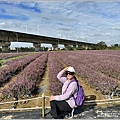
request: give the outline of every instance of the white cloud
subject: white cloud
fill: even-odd
[[[0,27],[6,27],[7,26],[7,22],[3,21],[0,22]]]
[[[119,29],[120,23],[120,11],[119,2],[79,2],[75,1],[71,2],[72,1],[64,2],[59,2],[55,1],[57,2],[0,2],[0,29],[13,30],[20,32],[26,32],[34,34],[38,34],[43,35],[54,37],[58,37],[58,34],[65,38],[67,38],[77,40],[96,43],[96,41],[104,40],[107,44],[111,44],[116,43],[114,42],[120,43],[120,41],[118,41],[120,27]],[[10,16],[12,16],[11,20]],[[27,28],[26,30],[26,26],[27,24]]]

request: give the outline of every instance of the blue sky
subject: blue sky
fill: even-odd
[[[60,1],[51,2],[53,1],[47,2],[48,1],[42,2],[24,2],[14,1],[8,2],[10,1],[3,1],[5,2],[0,1],[0,29],[17,31],[20,32],[28,33],[53,37],[57,37],[61,38],[74,40],[93,43],[97,43],[101,41],[103,41],[108,45],[116,44],[120,44],[120,2],[99,2],[91,1],[93,2],[71,1],[66,1],[58,2]],[[24,46],[28,45],[29,47],[33,44],[21,44],[20,42],[19,46]],[[11,47],[12,46],[13,46],[17,43],[12,43]]]

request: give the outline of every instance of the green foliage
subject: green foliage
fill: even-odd
[[[120,50],[120,45],[119,44],[115,44],[110,46],[109,45],[108,49],[116,50]]]
[[[69,46],[66,46],[67,50],[74,50],[74,49],[71,45],[67,45]]]
[[[99,50],[103,50],[107,48],[107,46],[105,42],[101,41],[102,42],[97,43],[97,49]]]
[[[87,49],[83,46],[79,46],[75,49],[78,50],[85,50]]]

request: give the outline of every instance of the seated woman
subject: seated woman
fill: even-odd
[[[75,73],[75,69],[72,67],[67,67],[65,68],[59,72],[57,76],[58,80],[62,82],[63,84],[62,89],[62,93],[61,95],[51,96],[50,97],[50,102],[51,110],[50,112],[53,117],[53,118],[57,119],[58,118],[60,113],[63,112],[61,113],[66,112],[71,112],[72,110],[75,106],[75,102],[72,96],[75,95],[73,96],[77,96],[78,87],[77,86],[77,82],[71,82],[72,80],[76,80]],[[66,77],[62,77],[63,73],[67,74],[66,75]],[[69,83],[70,83],[69,87],[67,87]]]

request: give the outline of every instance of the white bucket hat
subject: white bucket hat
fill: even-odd
[[[66,71],[73,72],[75,73],[75,69],[72,67],[68,67]]]

